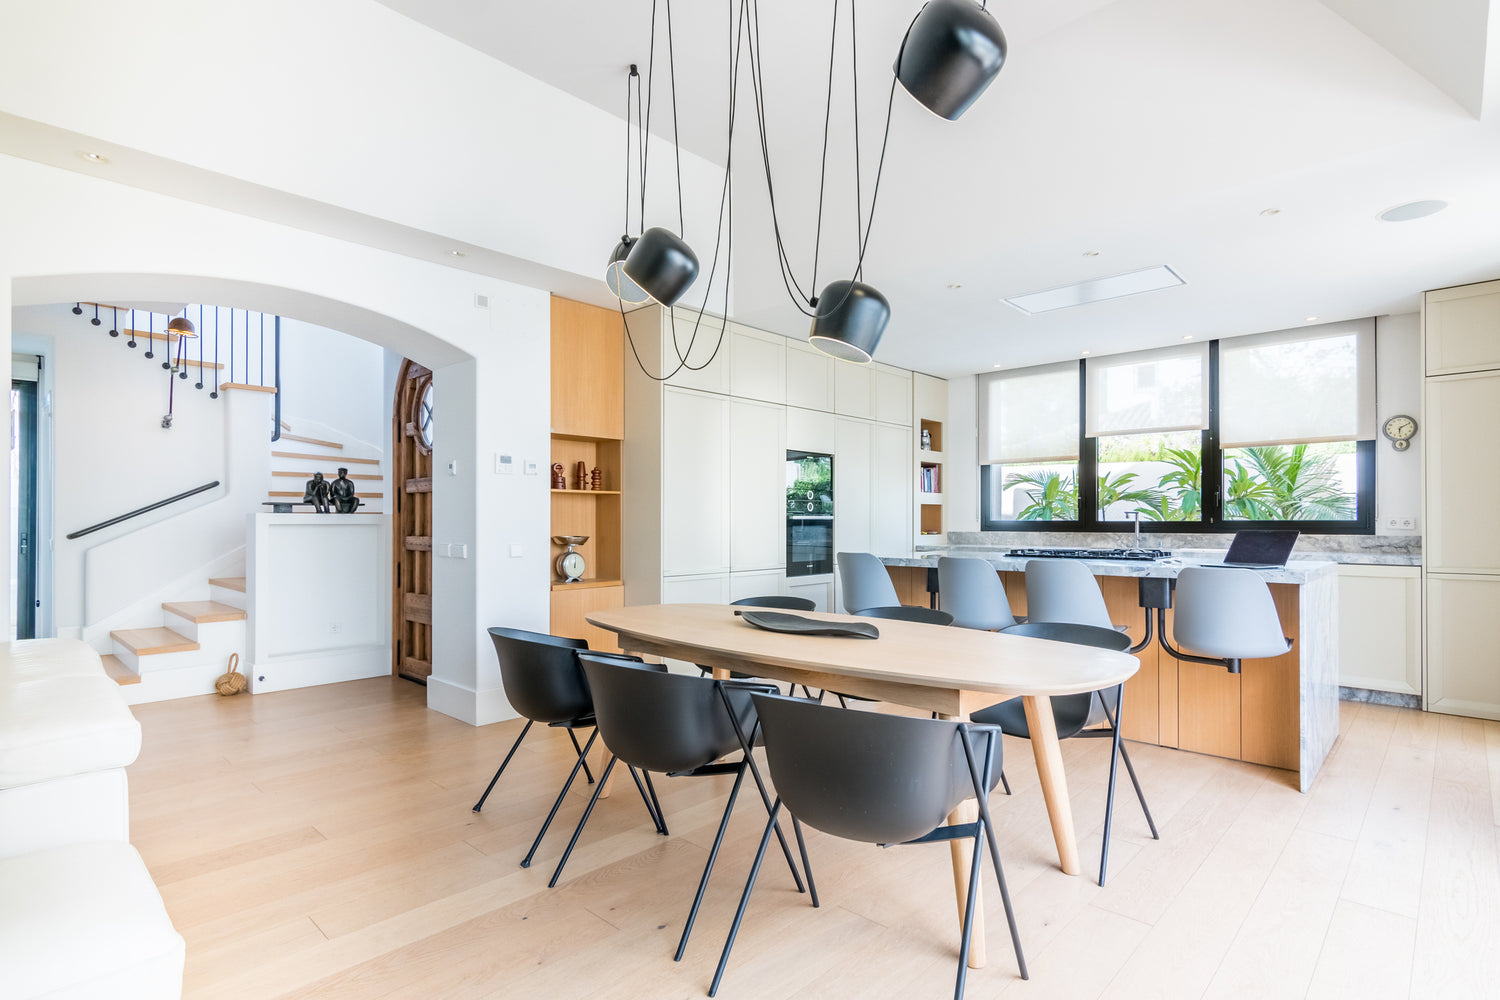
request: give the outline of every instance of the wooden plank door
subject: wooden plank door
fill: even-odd
[[[432,412],[433,390],[431,370],[406,358],[397,379],[393,409],[393,536],[392,673],[423,684],[432,671],[431,636],[432,604]]]

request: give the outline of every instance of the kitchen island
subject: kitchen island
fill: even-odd
[[[1127,684],[1123,731],[1128,739],[1262,764],[1295,772],[1297,787],[1307,791],[1338,735],[1338,572],[1334,561],[1295,559],[1280,569],[1255,571],[1268,583],[1285,635],[1295,642],[1283,657],[1245,661],[1240,675],[1220,667],[1177,660],[1155,640],[1138,654],[1142,668]],[[1097,578],[1113,623],[1127,627],[1134,643],[1144,638],[1146,613],[1140,606],[1137,578],[1175,578],[1184,567],[1218,560],[1219,555],[1207,552],[1154,561],[1081,560]],[[904,557],[882,557],[905,604],[928,604],[928,570],[936,567],[938,555],[980,557],[992,563],[1001,578],[1014,615],[1026,614],[1024,569],[1029,557],[1008,557],[1003,549],[958,546]],[[1173,612],[1166,612],[1169,630]]]

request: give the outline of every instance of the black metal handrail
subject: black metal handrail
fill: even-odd
[[[114,525],[219,486],[221,481],[214,481],[170,497],[66,535],[69,541]]]

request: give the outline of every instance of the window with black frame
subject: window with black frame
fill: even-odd
[[[1311,533],[1369,533],[1374,531],[1374,322],[1366,320],[980,375],[981,529],[1033,529],[1084,530],[1124,529],[1137,516],[1146,530],[1232,531],[1248,525],[1295,527]],[[1078,439],[1067,448],[1057,438],[1070,432]]]

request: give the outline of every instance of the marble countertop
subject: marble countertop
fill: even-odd
[[[1175,578],[1183,568],[1222,561],[1223,551],[1182,549],[1175,551],[1171,559],[1145,562],[1099,559],[1082,560],[1095,576],[1144,577]],[[1005,555],[1005,548],[969,546],[948,546],[919,549],[913,556],[882,556],[880,561],[887,566],[936,568],[939,555],[984,558],[1000,571],[1023,571],[1031,557],[1014,557]],[[1292,558],[1284,568],[1256,571],[1267,583],[1303,584],[1316,579],[1336,574],[1338,563],[1329,558],[1335,554],[1320,554],[1326,558]]]

